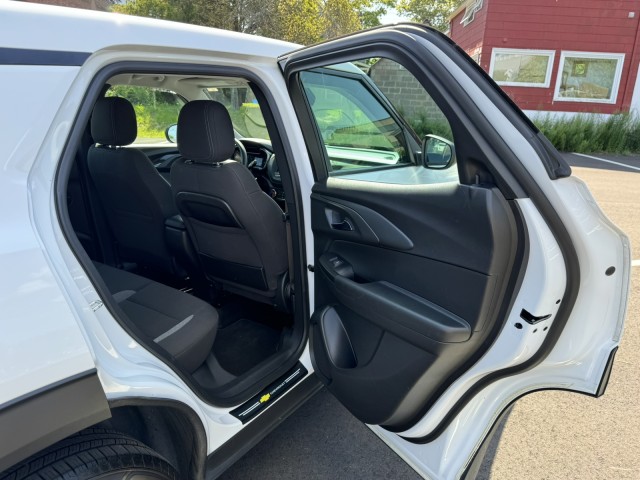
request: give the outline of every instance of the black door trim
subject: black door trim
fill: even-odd
[[[110,409],[103,389],[95,369],[91,369],[36,390],[4,404],[0,411],[0,452],[0,472],[74,433],[111,417]]]
[[[87,52],[59,51],[49,50],[27,49],[0,47],[0,65],[22,65],[45,66],[82,66],[91,53]]]
[[[260,415],[253,419],[238,433],[209,455],[207,462],[207,478],[215,478],[219,476],[241,457],[257,444],[290,415],[321,389],[322,385],[316,375],[308,375],[289,392],[268,408],[270,415]]]

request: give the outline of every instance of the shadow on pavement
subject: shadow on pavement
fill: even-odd
[[[476,480],[489,480],[491,477],[491,473],[494,461],[496,457],[497,450],[503,433],[509,417],[511,414],[513,406],[511,406],[501,419],[499,424],[496,428],[495,432],[488,445],[483,459],[477,475]]]
[[[573,167],[577,167],[590,168],[623,172],[640,173],[640,157],[636,156],[610,155],[606,154],[594,154],[589,156],[597,158],[591,158],[571,153],[562,153],[563,158]],[[609,163],[609,161],[615,162],[617,163]]]
[[[354,418],[333,396],[323,389],[257,445],[221,476],[222,480],[251,479],[348,479],[352,480],[389,479],[420,479],[418,475],[367,427]]]
[[[421,478],[372,432],[349,413],[333,396],[323,389],[257,445],[221,476],[220,480],[257,479],[296,479],[301,478],[366,480],[387,478],[412,480]],[[488,446],[477,476],[477,480],[487,480],[491,478],[491,471],[501,437],[511,411],[511,407],[501,420]]]

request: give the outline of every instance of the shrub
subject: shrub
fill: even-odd
[[[533,121],[540,130],[558,150],[562,151],[584,153],[640,153],[640,121],[636,116],[621,113],[612,115],[604,119],[595,116],[579,115],[569,118],[544,116]]]
[[[408,118],[407,120],[414,131],[421,139],[428,134],[436,135],[453,141],[453,135],[448,121],[444,118],[429,118],[425,115],[421,115],[416,118]]]

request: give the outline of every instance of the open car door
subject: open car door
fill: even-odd
[[[563,389],[598,396],[604,392],[623,325],[630,267],[628,239],[601,213],[584,184],[571,176],[570,168],[541,134],[473,61],[445,36],[426,27],[408,24],[374,29],[294,52],[279,59],[305,137],[316,180],[310,200],[314,248],[313,277],[315,310],[311,319],[310,340],[314,370],[334,396],[425,477],[449,479],[473,475],[482,443],[503,411],[520,396],[540,389]]]

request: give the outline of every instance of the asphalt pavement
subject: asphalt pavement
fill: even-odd
[[[477,479],[505,480],[562,479],[590,480],[611,479],[640,479],[640,264],[632,268],[631,289],[625,330],[606,394],[598,399],[565,392],[542,392],[529,395],[517,402],[491,444]],[[366,427],[357,421],[326,391],[322,390],[226,472],[222,478],[226,480],[251,479],[418,479],[418,475],[408,467]],[[626,232],[632,242],[632,259],[640,260],[640,157],[566,154],[566,158],[572,166],[574,174],[585,181],[601,207],[611,220]]]
[[[541,392],[528,395],[516,403],[503,428],[501,437],[488,457],[478,478],[496,480],[519,479],[578,479],[582,480],[619,479],[640,479],[640,265],[632,268],[631,287],[625,329],[606,393],[600,399],[564,392]],[[584,180],[606,215],[631,237],[632,259],[640,260],[640,157],[593,155],[589,156],[565,155],[572,167],[574,175]]]

